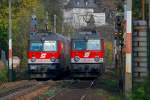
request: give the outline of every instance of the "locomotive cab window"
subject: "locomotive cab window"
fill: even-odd
[[[86,50],[86,41],[84,40],[74,40],[72,44],[73,44],[73,49],[76,50]]]
[[[33,51],[42,51],[42,43],[40,42],[32,42],[30,45],[30,50]]]
[[[101,41],[99,40],[75,40],[72,42],[73,48],[73,50],[101,50]]]
[[[101,50],[101,45],[99,44],[101,44],[100,41],[101,40],[88,40],[87,43],[87,50]]]
[[[43,51],[57,51],[57,42],[55,41],[45,41],[43,47]]]

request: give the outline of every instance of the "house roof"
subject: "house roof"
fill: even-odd
[[[67,8],[95,8],[97,6],[95,2],[95,0],[69,0],[71,1],[67,4]]]

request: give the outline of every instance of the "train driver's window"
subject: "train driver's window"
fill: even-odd
[[[40,42],[31,42],[30,46],[30,50],[33,51],[42,51],[42,43]]]
[[[45,52],[46,51],[57,51],[57,42],[55,41],[45,41],[44,44],[43,48]]]
[[[73,42],[73,49],[76,50],[86,50],[86,41],[84,40],[76,40],[74,41]]]
[[[101,40],[88,40],[87,43],[87,50],[101,50],[101,45],[99,44],[101,44],[100,41]]]

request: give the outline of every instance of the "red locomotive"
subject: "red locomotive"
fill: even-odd
[[[68,52],[66,52],[68,49],[67,45],[63,45],[68,43],[68,39],[61,35],[56,33],[52,33],[48,32],[44,33],[37,33],[33,32],[35,33],[31,33],[29,41],[28,58],[28,66],[30,78],[55,78],[63,73],[67,68],[68,67],[66,63],[68,61],[65,58],[65,56],[68,56]]]
[[[81,32],[75,36],[71,39],[71,49],[70,54],[71,66],[71,70],[73,77],[96,77],[104,72],[104,40],[99,36],[101,35],[95,32]]]

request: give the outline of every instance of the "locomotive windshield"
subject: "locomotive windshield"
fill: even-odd
[[[57,49],[56,41],[46,41],[44,42],[43,51],[56,51]]]
[[[57,49],[57,42],[55,41],[45,41],[43,42],[31,42],[30,46],[30,50],[33,51],[56,51]]]
[[[99,44],[101,44],[100,41],[101,40],[88,40],[87,43],[87,50],[101,50],[101,45]]]
[[[76,50],[101,50],[101,44],[100,40],[86,40],[88,41],[84,40],[74,40],[72,44],[73,44],[73,49]]]
[[[42,51],[42,43],[40,42],[32,42],[30,46],[30,50],[33,51]]]
[[[76,40],[74,41],[73,42],[73,49],[76,50],[86,50],[86,41],[84,40]]]

